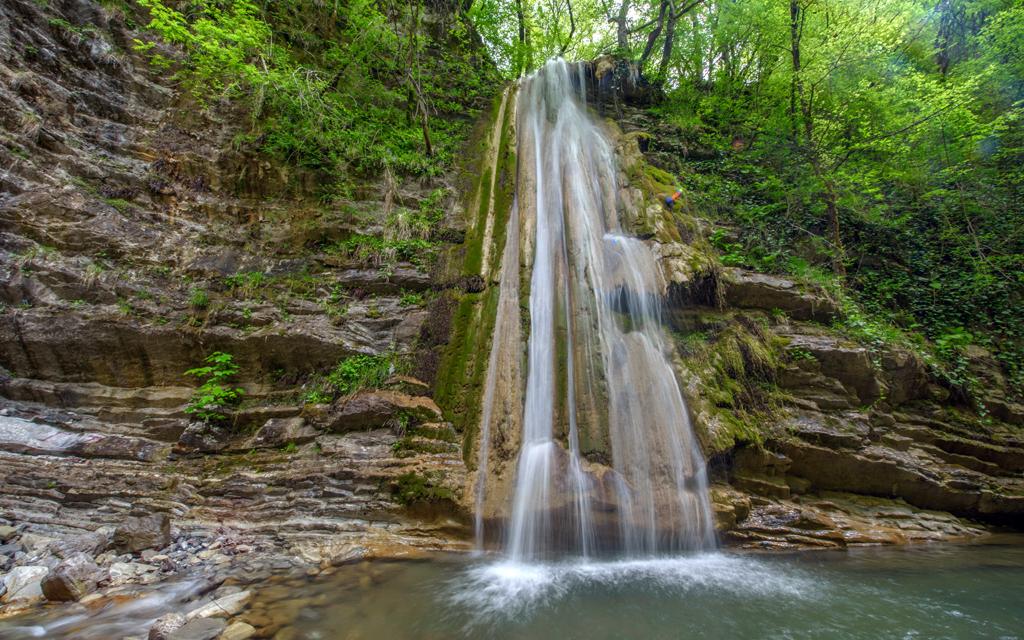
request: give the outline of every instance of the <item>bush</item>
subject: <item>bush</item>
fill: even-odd
[[[195,377],[203,382],[194,392],[184,412],[207,422],[227,422],[230,412],[240,403],[244,392],[241,388],[233,388],[224,384],[232,377],[238,373],[239,368],[233,361],[233,355],[221,352],[214,352],[205,358],[206,366],[186,370],[185,375]]]
[[[388,354],[382,355],[355,355],[344,359],[328,374],[327,381],[340,395],[347,395],[364,388],[373,388],[380,387],[391,374],[394,368],[392,359]]]

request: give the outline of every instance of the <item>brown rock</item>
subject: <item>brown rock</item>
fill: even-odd
[[[148,640],[169,640],[173,632],[181,628],[187,623],[184,615],[180,613],[174,612],[165,615],[157,619],[151,627],[148,634]]]
[[[50,601],[77,601],[94,590],[104,573],[95,563],[90,556],[83,553],[77,553],[62,562],[41,581],[41,588],[44,596]]]
[[[794,282],[773,276],[737,269],[733,269],[728,272],[728,285],[725,289],[725,301],[734,307],[763,309],[768,311],[779,309],[795,320],[815,320],[821,322],[830,322],[837,313],[836,307],[828,298],[803,291]]]
[[[165,513],[154,513],[146,516],[138,517],[129,516],[116,528],[114,536],[114,545],[118,550],[136,553],[146,549],[159,549],[167,546],[171,543],[170,528],[170,517]]]
[[[277,448],[291,443],[302,444],[312,441],[319,433],[305,422],[305,418],[297,417],[293,418],[268,419],[247,444],[251,448]]]
[[[328,413],[326,427],[332,431],[339,432],[373,429],[393,425],[403,416],[415,423],[428,422],[436,422],[442,420],[441,411],[430,398],[413,396],[393,391],[381,390],[360,392],[349,398],[339,400]]]

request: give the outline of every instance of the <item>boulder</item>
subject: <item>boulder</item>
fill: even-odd
[[[290,443],[301,444],[313,441],[319,433],[306,423],[305,419],[301,417],[293,418],[279,418],[267,420],[248,442],[248,448],[276,448],[284,446]]]
[[[726,303],[734,307],[762,309],[768,311],[777,309],[782,311],[795,320],[811,320],[828,323],[839,313],[835,304],[825,296],[805,292],[798,285],[792,281],[777,277],[738,269],[730,269],[727,277],[728,285],[725,289],[724,295]]]
[[[3,583],[6,589],[1,601],[6,604],[17,603],[29,603],[42,600],[44,597],[41,586],[42,579],[50,572],[46,566],[22,566],[12,569],[3,579]]]
[[[171,543],[170,526],[170,517],[165,513],[155,513],[140,517],[128,516],[116,529],[114,535],[114,546],[119,550],[134,553],[151,548],[157,549],[165,547]]]
[[[182,613],[173,612],[160,617],[153,624],[149,629],[148,640],[167,640],[171,637],[172,633],[184,626],[187,622],[185,617]]]
[[[104,577],[102,570],[98,567],[90,556],[84,553],[77,553],[64,560],[41,581],[41,589],[44,596],[50,601],[76,601],[95,590],[98,582]]]
[[[392,426],[404,416],[415,423],[442,421],[441,412],[433,400],[420,396],[412,396],[394,391],[380,390],[360,392],[351,397],[342,399],[335,403],[328,412],[326,419],[327,428],[335,432],[342,432],[371,429]]]
[[[110,584],[114,586],[120,585],[135,581],[145,574],[155,572],[158,568],[148,564],[129,562],[114,562],[109,568]]]
[[[0,450],[33,455],[71,455],[88,458],[102,458],[152,461],[158,457],[162,448],[161,444],[146,439],[112,434],[74,432],[18,418],[0,416]]]
[[[929,377],[926,364],[918,355],[908,350],[899,348],[890,348],[882,355],[881,362],[884,378],[887,388],[887,400],[894,406],[916,399],[925,395],[929,381]]]
[[[813,359],[813,367],[816,372],[839,381],[847,390],[856,395],[861,403],[868,404],[880,397],[882,389],[876,374],[876,370],[867,349],[858,345],[829,334],[812,332],[783,334],[789,341],[787,353],[809,354]]]
[[[191,621],[167,635],[167,640],[215,640],[227,628],[227,622],[222,619],[216,618],[200,618]]]
[[[244,622],[235,622],[228,626],[218,639],[221,640],[247,640],[256,634],[256,629],[251,625]]]
[[[105,551],[109,546],[111,541],[109,536],[104,532],[96,531],[62,539],[50,544],[48,550],[61,559],[67,559],[81,553],[94,557]]]
[[[246,607],[250,600],[252,595],[251,591],[246,590],[230,594],[219,598],[190,612],[186,615],[186,619],[191,621],[200,618],[227,618],[235,615],[239,613]]]
[[[203,453],[213,453],[225,450],[229,446],[230,432],[226,427],[206,422],[197,421],[189,424],[179,438],[175,448],[177,452],[190,453],[194,452]]]

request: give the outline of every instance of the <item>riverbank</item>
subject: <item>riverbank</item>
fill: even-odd
[[[52,606],[0,620],[0,638],[15,640],[33,637],[90,639],[109,638],[274,638],[414,638],[488,637],[505,638],[641,637],[736,638],[790,637],[871,638],[909,633],[932,638],[1016,637],[1024,620],[1018,606],[1019,584],[1024,575],[1024,535],[992,535],[964,544],[937,543],[896,547],[867,546],[838,550],[762,553],[736,550],[648,560],[513,565],[497,559],[466,554],[424,554],[413,559],[358,562],[320,569],[299,567],[251,569],[235,563],[221,577],[199,573],[158,584],[115,588],[79,603]],[[172,633],[148,635],[154,626],[167,630],[182,622],[187,625]]]

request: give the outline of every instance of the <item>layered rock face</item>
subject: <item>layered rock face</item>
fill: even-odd
[[[767,387],[770,393],[759,410],[736,412],[741,402],[717,389],[711,370],[731,354],[711,349],[710,356],[685,360],[691,365],[689,395],[699,423],[706,428],[706,447],[716,464],[718,480],[733,486],[716,492],[721,526],[728,540],[755,546],[817,545],[832,546],[863,542],[900,542],[972,535],[981,523],[1020,527],[1024,519],[1024,436],[1019,425],[979,416],[971,407],[955,403],[915,352],[894,345],[869,349],[812,320],[835,312],[828,298],[784,279],[736,270],[727,272],[718,285],[724,288],[724,308],[678,307],[673,318],[682,332],[698,332],[713,345],[720,344],[729,326],[757,326],[760,344],[772,352],[769,367],[750,383]],[[731,355],[750,361],[752,347],[741,342]],[[1006,388],[992,388],[988,393],[1005,398]]]
[[[442,177],[398,188],[390,179],[356,185],[352,199],[322,203],[319,178],[233,145],[246,120],[239,107],[226,105],[203,112],[131,48],[143,17],[87,0],[11,1],[0,6],[0,398],[0,517],[31,532],[58,537],[120,524],[129,516],[169,514],[173,536],[201,535],[222,525],[259,534],[281,549],[327,559],[345,536],[434,547],[448,543],[464,473],[456,437],[429,396],[433,374],[432,349],[446,340],[446,283],[429,261],[376,264],[327,250],[331,243],[356,235],[380,236],[389,207],[413,207],[448,184]],[[233,354],[245,400],[229,427],[211,429],[192,424],[184,411],[196,381],[182,374],[214,350]],[[307,396],[310,380],[352,354],[385,354],[408,360],[420,378],[394,378],[386,391],[363,393],[328,405]],[[459,239],[459,231],[439,227],[438,237]]]

